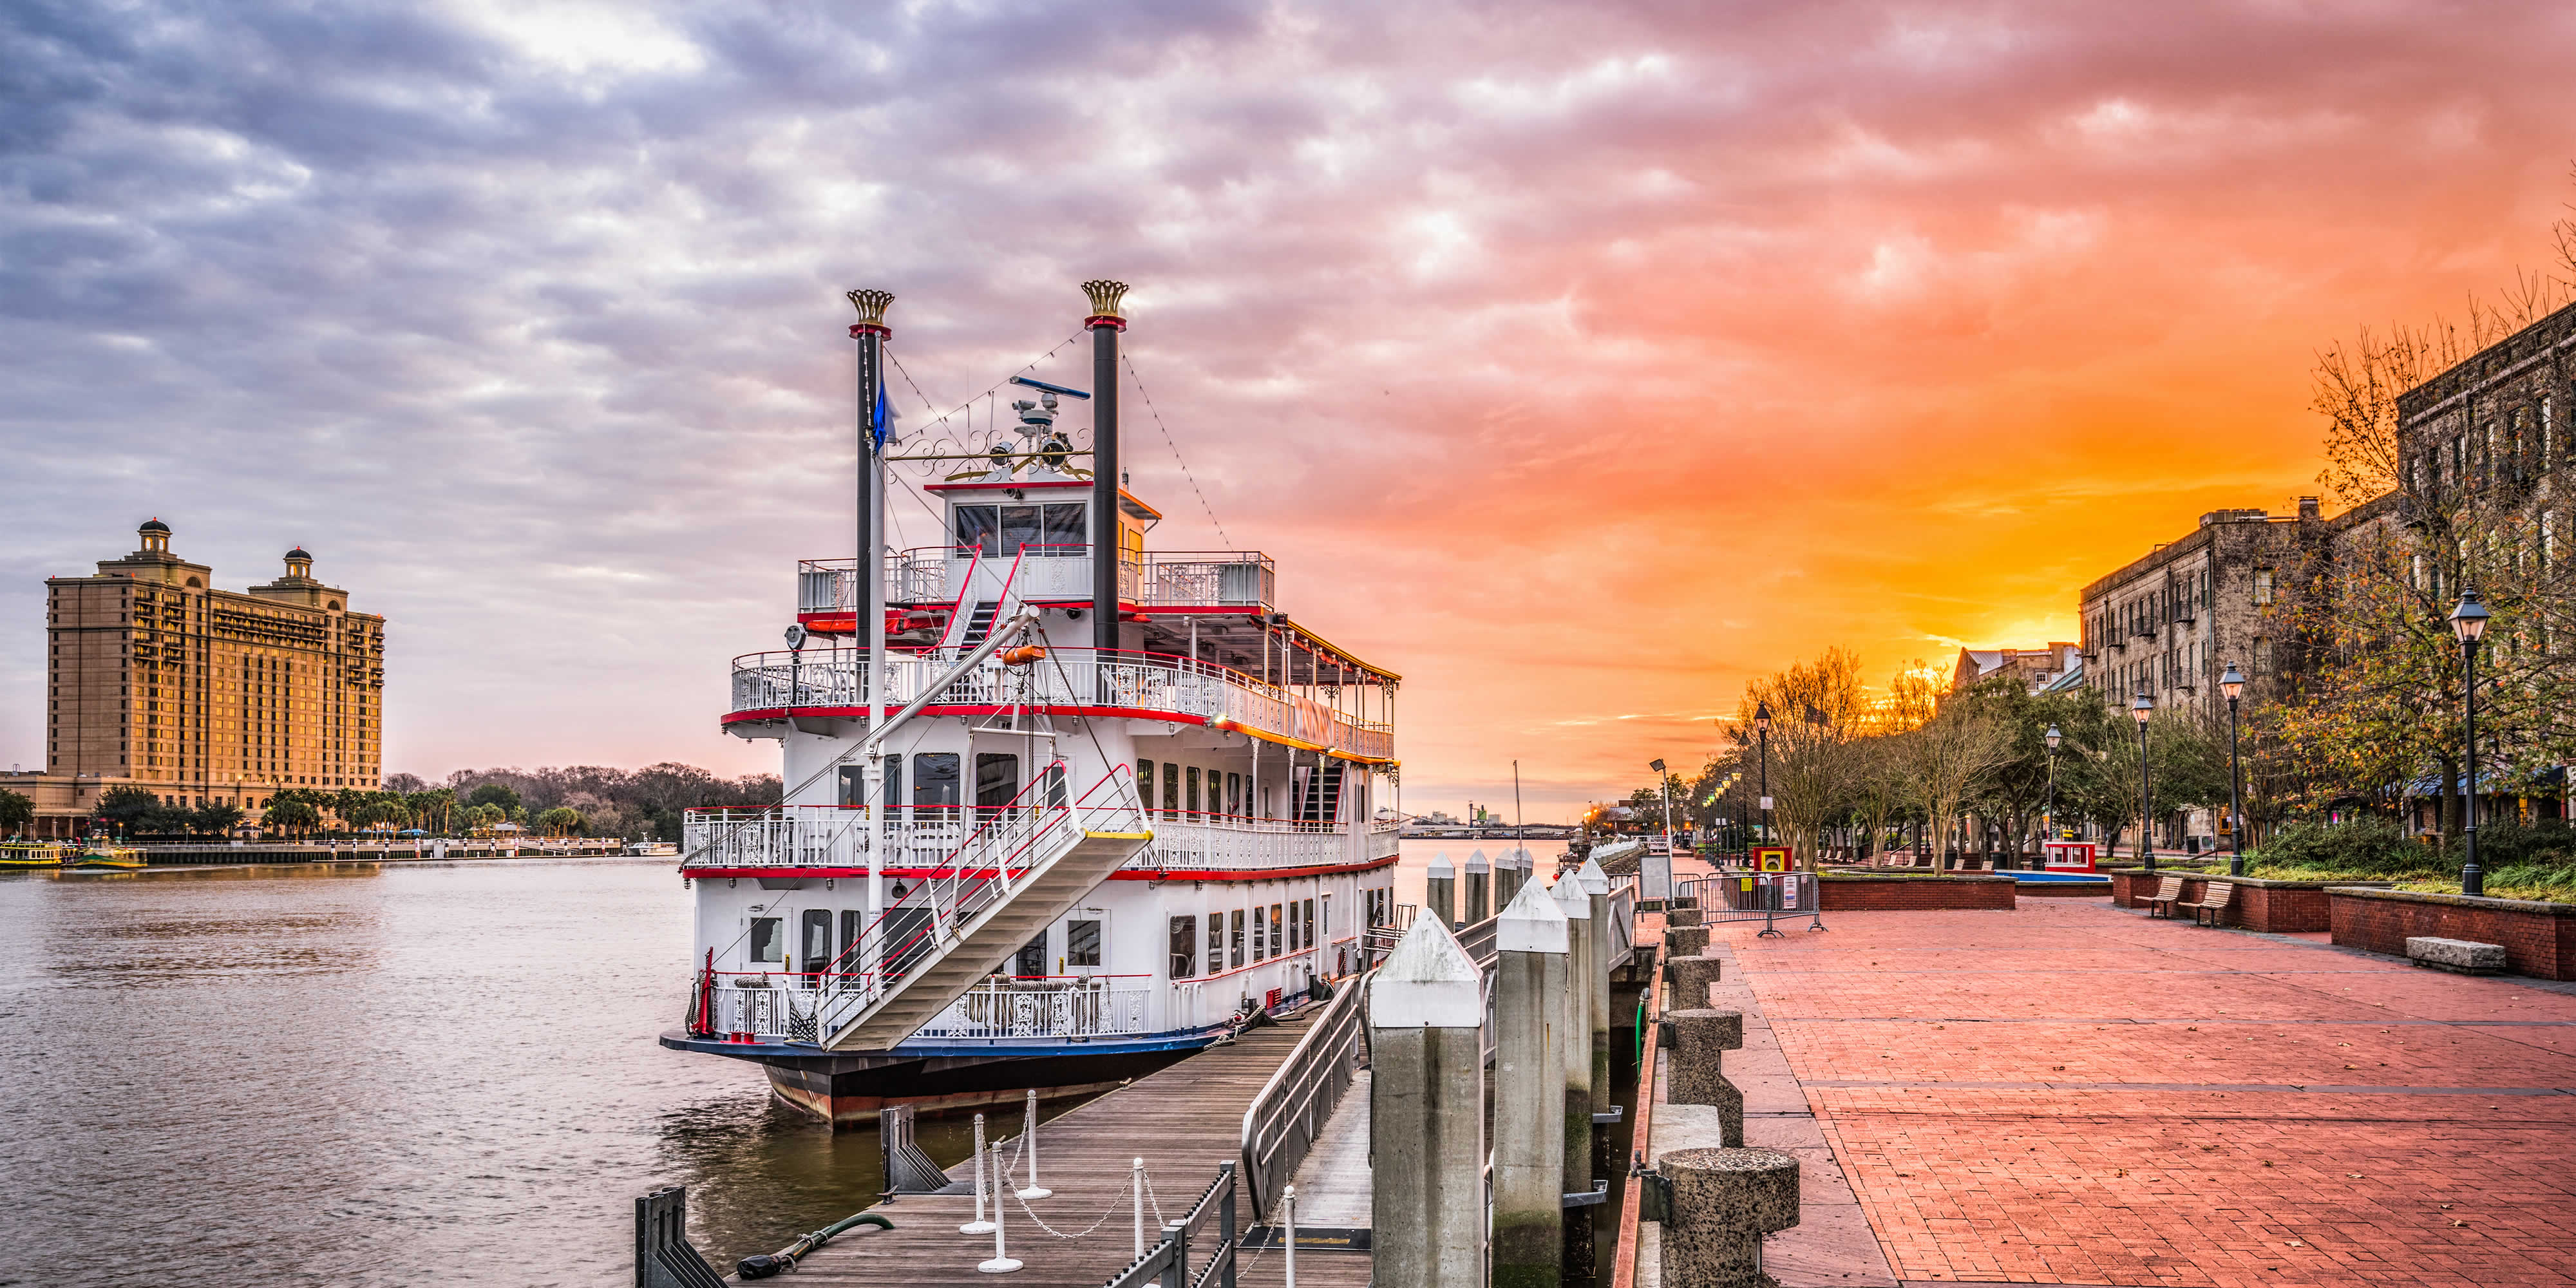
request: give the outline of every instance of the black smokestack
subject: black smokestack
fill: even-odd
[[[1126,324],[1120,313],[1126,283],[1098,279],[1083,284],[1092,312],[1085,325],[1094,336],[1093,430],[1094,503],[1093,510],[1093,605],[1095,648],[1113,651],[1121,646],[1120,565],[1121,502],[1118,411],[1119,369],[1119,337]]]

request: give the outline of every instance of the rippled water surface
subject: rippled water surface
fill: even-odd
[[[632,1198],[658,1183],[689,1183],[695,1239],[724,1264],[864,1206],[879,1185],[875,1135],[831,1132],[772,1107],[756,1066],[660,1050],[652,1036],[676,1023],[684,995],[688,897],[667,858],[0,876],[0,1284],[244,1284],[294,1279],[361,1284],[618,1284],[630,1281]],[[944,1124],[926,1131],[935,1156],[963,1157]]]
[[[295,1279],[351,1284],[628,1284],[634,1196],[663,1183],[690,1185],[693,1238],[720,1267],[866,1206],[881,1185],[876,1135],[832,1132],[772,1104],[757,1066],[661,1050],[653,1035],[676,1025],[685,996],[689,897],[667,858],[176,870],[0,876],[0,1284],[245,1284]],[[1475,845],[1407,843],[1397,897],[1418,901],[1422,867],[1437,848],[1459,863]],[[965,1157],[967,1122],[924,1120],[922,1143],[943,1164]]]

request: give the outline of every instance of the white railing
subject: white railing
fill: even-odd
[[[1159,607],[1218,606],[1272,607],[1276,603],[1276,562],[1259,552],[1170,552],[1121,559],[1119,593],[1128,602]],[[882,563],[883,591],[888,604],[954,603],[965,592],[974,548],[931,546],[887,554]],[[1049,546],[1032,547],[1028,570],[1036,579],[1017,591],[1024,598],[1051,601],[1089,598],[1092,592],[1090,546]],[[855,559],[800,560],[798,566],[798,611],[802,613],[849,612],[855,608]]]
[[[1149,1033],[1149,1004],[1156,990],[1151,987],[1115,986],[1129,981],[1097,977],[1059,982],[995,978],[965,994],[911,1035],[917,1039],[970,1040],[1051,1039]]]
[[[830,806],[775,806],[767,807],[703,807],[685,811],[681,849],[684,867],[775,866],[866,867],[871,810]],[[958,847],[970,822],[980,819],[979,811],[923,808],[897,809],[898,818],[890,822],[888,867],[939,866]]]
[[[1147,820],[1156,837],[1147,849],[1130,862],[1129,867],[1225,870],[1317,866],[1351,861],[1349,837],[1354,825],[1190,814],[1149,814]]]
[[[1313,700],[1223,666],[1163,654],[1056,647],[1045,659],[1019,667],[993,662],[954,682],[934,700],[941,706],[1111,707],[1188,716],[1209,724],[1229,722],[1301,743],[1372,759],[1393,758],[1392,726],[1347,716]],[[731,712],[817,707],[857,708],[868,700],[860,685],[866,666],[863,655],[852,652],[769,652],[746,654],[733,660]],[[944,650],[888,657],[887,706],[909,702],[956,660]]]

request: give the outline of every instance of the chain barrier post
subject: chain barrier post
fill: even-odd
[[[1017,1191],[1017,1196],[1023,1200],[1044,1199],[1052,1196],[1053,1192],[1040,1184],[1038,1177],[1038,1144],[1036,1138],[1038,1122],[1038,1098],[1036,1088],[1028,1088],[1025,1105],[1023,1140],[1028,1163],[1028,1186]]]
[[[992,1162],[996,1179],[993,1230],[995,1245],[995,1257],[978,1264],[977,1269],[983,1273],[993,1274],[1015,1272],[1022,1268],[1023,1262],[1007,1257],[1004,1204],[1001,1199],[1003,1169],[999,1153],[1000,1147],[997,1142],[992,1148],[994,1156]]]
[[[1141,1259],[1145,1250],[1144,1219],[1144,1187],[1145,1165],[1141,1157],[1135,1157],[1131,1165],[1131,1194],[1133,1206],[1133,1242],[1134,1256]]]
[[[959,1233],[976,1234],[991,1232],[993,1224],[986,1216],[986,1158],[985,1116],[979,1113],[974,1116],[974,1152],[973,1159],[976,1206],[975,1220],[959,1226]]]
[[[1285,1288],[1295,1288],[1296,1278],[1295,1254],[1296,1216],[1296,1193],[1294,1184],[1286,1185],[1283,1194],[1284,1246],[1284,1268]]]

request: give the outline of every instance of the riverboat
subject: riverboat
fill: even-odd
[[[660,1037],[665,1047],[759,1062],[780,1100],[839,1126],[869,1122],[889,1102],[938,1110],[1017,1101],[1026,1087],[1084,1091],[1139,1076],[1293,1006],[1364,967],[1367,930],[1394,921],[1395,820],[1392,709],[1399,675],[1356,657],[1280,607],[1273,559],[1257,552],[1162,552],[1148,547],[1160,513],[1119,485],[1117,400],[1122,284],[1090,282],[1091,391],[1019,377],[1018,423],[984,440],[886,439],[878,382],[888,296],[856,291],[860,423],[860,549],[882,551],[886,471],[929,463],[943,544],[870,558],[802,561],[788,648],[734,658],[725,732],[779,742],[785,797],[778,806],[690,810],[679,850],[696,918],[684,1024]],[[1094,424],[1087,448],[1054,423],[1065,401],[1089,401]]]
[[[55,868],[62,866],[67,847],[57,842],[22,840],[0,841],[0,870]]]
[[[80,850],[66,857],[63,866],[75,870],[139,870],[149,866],[144,851],[135,847],[121,845],[104,836],[91,836]]]

